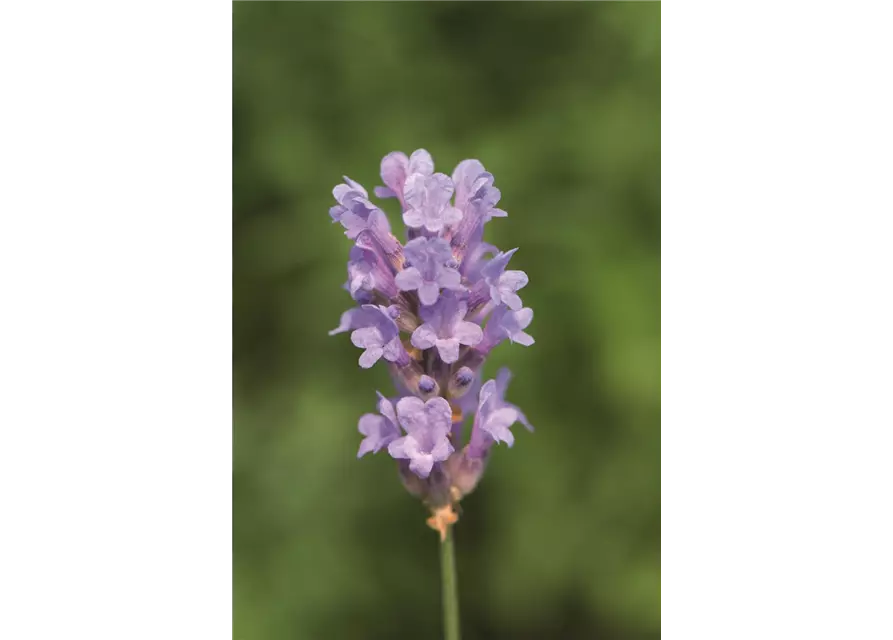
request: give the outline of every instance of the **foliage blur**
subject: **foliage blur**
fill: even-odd
[[[503,249],[521,247],[511,264],[531,277],[521,296],[535,311],[532,348],[504,343],[491,356],[486,373],[508,365],[515,375],[507,398],[522,407],[537,429],[533,435],[517,427],[515,448],[498,447],[481,486],[466,501],[456,535],[464,639],[657,638],[660,632],[660,141],[660,4],[653,3],[259,3],[234,3],[234,473],[234,638],[249,640],[439,638],[441,623],[437,536],[424,525],[426,511],[400,486],[393,461],[383,454],[356,461],[358,417],[375,409],[375,390],[391,386],[384,366],[362,372],[348,335],[326,336],[352,301],[342,287],[350,243],[328,217],[332,188],[345,173],[373,191],[383,154],[426,147],[446,174],[463,158],[477,157],[495,176],[508,217],[488,224],[488,239]],[[396,228],[399,214],[391,199],[382,203]]]

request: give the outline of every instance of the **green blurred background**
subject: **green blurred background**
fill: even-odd
[[[326,336],[352,301],[342,288],[350,243],[328,217],[332,188],[345,173],[371,191],[377,183],[380,158],[392,150],[428,149],[447,175],[462,158],[477,157],[495,176],[508,217],[488,224],[488,239],[503,249],[521,247],[512,263],[531,277],[522,299],[535,310],[530,348],[504,343],[491,356],[486,373],[508,365],[516,374],[508,394],[538,428],[534,434],[516,428],[516,445],[496,450],[482,485],[466,501],[456,533],[464,639],[655,638],[660,635],[660,199],[660,4],[652,3],[237,3],[234,10],[234,247],[234,637],[240,640],[439,638],[441,625],[437,537],[424,523],[426,511],[403,490],[386,454],[356,460],[358,417],[375,408],[375,391],[391,387],[384,366],[362,371],[348,336]],[[395,227],[399,217],[391,199],[383,205]]]

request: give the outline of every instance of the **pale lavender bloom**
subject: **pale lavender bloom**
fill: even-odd
[[[360,419],[358,425],[359,432],[365,436],[360,445],[357,456],[359,458],[370,452],[375,453],[401,436],[393,403],[378,392],[379,401],[378,408],[380,415],[369,413],[363,415]]]
[[[389,454],[396,459],[409,459],[409,469],[421,478],[428,478],[435,463],[446,461],[454,450],[448,438],[452,422],[452,411],[447,400],[441,397],[436,397],[425,402],[416,397],[404,397],[398,401],[396,411],[399,423],[408,434],[391,442],[388,447]]]
[[[505,217],[508,213],[495,207],[501,196],[500,190],[493,186],[494,180],[493,175],[485,171],[482,164],[476,160],[466,160],[458,164],[452,176],[456,191],[455,206],[463,212],[463,218],[456,228],[451,240],[452,246],[457,249],[458,256],[464,256],[481,238],[484,224],[494,217]]]
[[[453,184],[449,176],[439,173],[428,176],[418,173],[409,176],[405,182],[403,195],[406,209],[403,214],[403,221],[409,228],[418,229],[424,227],[429,233],[438,234],[446,227],[454,225],[462,219],[463,215],[462,211],[450,205],[449,201],[453,194]]]
[[[355,245],[350,251],[348,265],[348,280],[345,286],[356,301],[363,302],[371,302],[373,291],[376,289],[389,298],[397,294],[397,289],[393,275],[376,251]]]
[[[506,252],[501,252],[483,267],[481,272],[490,288],[490,295],[493,302],[498,305],[504,303],[513,311],[521,310],[522,304],[521,298],[515,292],[528,284],[528,277],[525,272],[517,270],[504,271],[511,257],[518,250],[516,248]]]
[[[395,281],[398,288],[403,291],[418,290],[420,302],[424,305],[432,305],[437,301],[441,287],[449,289],[462,289],[460,275],[457,270],[449,265],[453,259],[451,250],[448,242],[440,238],[419,237],[409,242],[404,248],[404,256],[410,265],[397,274]]]
[[[473,186],[478,177],[487,172],[479,160],[473,159],[469,159],[461,162],[456,166],[452,175],[452,180],[455,187],[455,206],[463,210],[474,193]]]
[[[521,422],[528,430],[533,431],[533,427],[517,406],[506,402],[504,398],[510,378],[510,373],[508,369],[502,368],[496,379],[487,381],[480,389],[478,407],[473,426],[468,451],[469,457],[482,457],[494,442],[505,442],[510,448],[514,442],[514,436],[509,428],[516,422]]]
[[[499,253],[498,249],[493,245],[482,241],[472,242],[470,250],[463,257],[460,267],[460,273],[471,283],[476,283],[482,279],[482,273],[483,269],[491,259],[484,258],[488,254],[495,254]]]
[[[409,175],[418,174],[429,176],[433,173],[434,163],[429,153],[423,149],[418,149],[408,158],[403,152],[392,152],[382,159],[380,173],[382,180],[387,186],[383,187],[379,186],[375,188],[375,195],[380,198],[387,198],[396,197],[404,207],[404,185]]]
[[[504,306],[500,305],[493,312],[485,328],[483,338],[477,348],[485,353],[507,338],[512,342],[527,346],[534,344],[534,338],[524,331],[529,325],[533,318],[533,310],[529,308],[523,308],[518,311],[513,311]]]
[[[414,331],[411,338],[412,345],[423,350],[436,346],[441,359],[444,363],[452,363],[458,361],[460,344],[472,346],[481,342],[483,334],[479,325],[464,320],[467,310],[466,302],[457,298],[451,291],[441,296],[435,305],[421,308],[421,316],[425,322]]]
[[[333,222],[339,222],[346,230],[346,235],[353,240],[363,229],[384,224],[388,233],[391,231],[386,218],[369,220],[370,214],[376,211],[381,213],[375,205],[368,200],[368,194],[362,186],[344,175],[345,182],[336,186],[333,190],[333,195],[339,204],[330,208],[330,212]]]
[[[340,326],[328,333],[332,335],[352,329],[351,340],[354,345],[365,350],[358,360],[361,368],[369,368],[383,356],[385,360],[401,364],[408,361],[408,355],[399,338],[399,330],[394,320],[400,311],[394,306],[388,307],[366,304],[360,307],[349,310],[342,315]]]

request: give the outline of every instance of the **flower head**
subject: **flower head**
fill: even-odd
[[[529,347],[535,341],[525,330],[532,320],[533,310],[524,306],[517,292],[529,283],[525,272],[506,269],[517,248],[504,253],[483,240],[485,226],[494,218],[508,215],[496,206],[502,197],[493,177],[478,160],[463,160],[451,174],[435,173],[433,159],[425,149],[411,153],[391,152],[380,161],[383,186],[375,188],[376,197],[398,199],[409,242],[404,245],[392,234],[386,215],[372,202],[363,186],[348,178],[332,190],[337,204],[330,209],[331,219],[344,227],[346,236],[355,242],[348,259],[346,288],[358,305],[344,313],[333,334],[349,331],[352,343],[363,350],[358,363],[366,369],[383,360],[389,369],[398,395],[393,401],[379,394],[378,413],[363,414],[357,426],[362,437],[357,457],[385,449],[396,462],[405,488],[425,501],[435,515],[428,522],[442,533],[455,521],[454,504],[477,486],[486,466],[489,451],[496,442],[515,443],[511,427],[516,421],[531,427],[521,410],[504,400],[509,374],[503,369],[495,379],[482,383],[481,370],[489,351],[506,339]],[[471,437],[463,444],[463,426],[472,416]]]

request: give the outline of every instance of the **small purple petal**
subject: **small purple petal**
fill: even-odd
[[[396,197],[396,193],[391,189],[387,187],[377,186],[374,189],[374,194],[379,198],[385,199],[390,198]]]
[[[436,282],[426,281],[418,288],[418,293],[421,304],[426,305],[432,305],[437,301],[439,293],[439,288]]]
[[[372,367],[383,355],[383,348],[376,346],[369,348],[361,354],[359,361],[359,365],[363,368],[367,369]]]
[[[478,344],[483,339],[483,332],[480,326],[472,322],[461,321],[456,324],[453,335],[461,344],[471,346]]]
[[[396,275],[395,280],[398,287],[401,291],[410,291],[418,289],[422,285],[423,281],[419,269],[412,267],[408,267]]]
[[[375,346],[381,346],[382,338],[381,332],[375,327],[365,327],[354,331],[351,335],[351,342],[356,346],[360,348],[367,348]]]
[[[437,339],[437,335],[432,325],[425,323],[415,329],[411,337],[411,344],[417,348],[422,350],[430,348],[435,345]]]
[[[431,175],[434,169],[434,162],[429,152],[424,149],[418,149],[411,154],[408,164],[408,174],[415,174]]]
[[[455,338],[448,338],[446,339],[438,339],[436,342],[436,346],[441,359],[446,363],[452,363],[457,361],[459,356],[459,340]]]
[[[407,227],[414,228],[418,228],[422,227],[425,221],[424,217],[420,209],[409,209],[403,213],[402,218]]]

